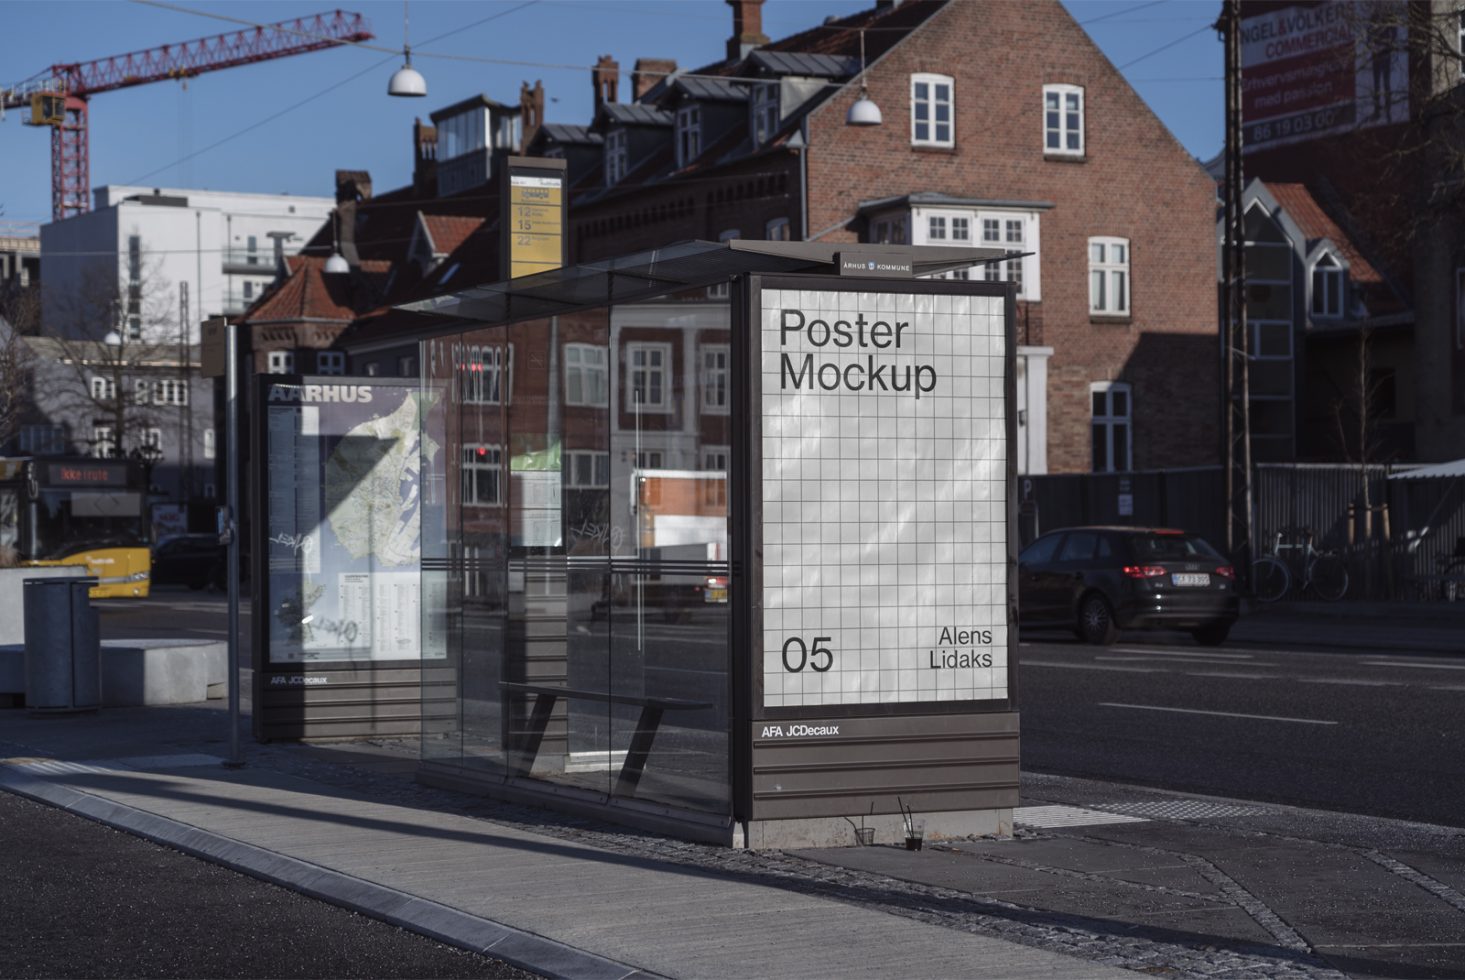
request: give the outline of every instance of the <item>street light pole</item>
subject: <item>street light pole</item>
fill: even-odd
[[[226,480],[226,511],[224,532],[227,536],[228,637],[227,648],[229,735],[229,756],[225,766],[232,768],[243,766],[239,742],[240,713],[239,644],[240,560],[238,508],[239,428],[238,390],[239,386],[238,341],[238,326],[229,322],[225,328],[226,354],[226,421],[227,431]]]
[[[1225,524],[1227,550],[1244,591],[1249,590],[1253,547],[1252,465],[1249,399],[1249,332],[1246,313],[1245,224],[1243,193],[1240,32],[1240,0],[1223,0],[1223,10],[1218,24],[1225,41],[1225,174],[1223,184],[1224,241],[1222,247],[1222,396],[1224,407],[1221,462],[1224,470]]]

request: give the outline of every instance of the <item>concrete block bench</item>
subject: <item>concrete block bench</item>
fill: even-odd
[[[102,640],[100,651],[102,706],[121,706],[194,703],[207,700],[210,696],[221,697],[227,674],[227,646],[225,642],[175,639],[151,640]],[[0,706],[8,701],[16,705],[25,692],[24,644],[0,645]]]

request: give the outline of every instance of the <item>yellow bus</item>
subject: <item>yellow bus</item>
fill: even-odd
[[[92,598],[147,597],[150,589],[151,558],[145,514],[146,478],[143,465],[134,461],[84,458],[11,458],[0,458],[0,563],[25,566],[83,565],[98,584],[89,591]]]

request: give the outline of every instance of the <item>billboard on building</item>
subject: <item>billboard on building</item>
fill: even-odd
[[[1009,698],[1008,342],[1004,295],[961,295],[897,284],[876,290],[867,281],[856,288],[763,289],[761,301],[761,433],[762,579],[762,708],[800,710],[1004,700]]]
[[[1243,146],[1247,153],[1356,129],[1406,121],[1408,114],[1408,69],[1405,4],[1329,0],[1284,6],[1268,3],[1244,4],[1241,35]]]

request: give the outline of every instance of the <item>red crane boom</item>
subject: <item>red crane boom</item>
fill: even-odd
[[[0,109],[30,107],[28,124],[52,127],[52,189],[53,221],[85,212],[90,208],[88,129],[88,98],[93,95],[158,81],[183,79],[209,72],[286,57],[372,39],[369,22],[360,14],[339,10],[82,63],[57,64],[10,89],[0,89]]]

